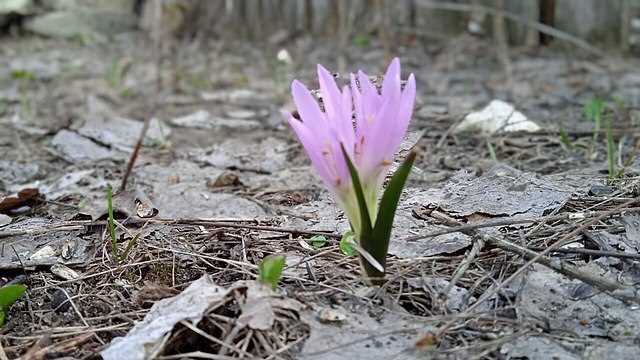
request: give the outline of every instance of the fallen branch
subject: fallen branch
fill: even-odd
[[[523,224],[539,223],[566,220],[575,220],[588,219],[598,217],[607,217],[624,213],[640,212],[640,207],[632,207],[630,208],[618,208],[611,210],[570,213],[530,218],[525,217],[521,218],[505,218],[470,224],[465,224],[455,221],[455,225],[449,228],[435,231],[425,234],[421,234],[404,238],[404,241],[410,242],[457,232],[465,233],[467,231],[490,227],[508,226],[512,225]],[[450,222],[448,224],[454,224]]]
[[[246,224],[246,222],[256,223],[256,220],[246,219],[182,219],[160,218],[152,219],[130,219],[122,224],[125,225],[134,225],[147,223],[151,223],[171,225],[197,225],[224,228],[233,228],[253,230],[286,233],[296,235],[321,235],[332,238],[341,238],[342,234],[336,234],[329,231],[320,231],[306,230],[273,226],[267,226],[251,224]],[[89,226],[106,226],[108,221],[98,221],[67,221],[47,227],[32,229],[0,231],[0,239],[9,237],[25,235],[36,235],[59,231],[68,231],[81,230]]]

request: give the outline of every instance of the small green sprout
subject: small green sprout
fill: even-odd
[[[370,40],[369,36],[361,34],[359,34],[354,36],[352,40],[352,44],[356,47],[361,48],[368,48],[370,45]]]
[[[307,240],[307,241],[313,248],[318,249],[319,249],[325,246],[327,242],[327,238],[325,236],[321,235],[316,235]]]
[[[27,288],[25,285],[18,284],[16,285],[8,285],[0,288],[0,326],[4,325],[6,317],[6,313],[12,304],[14,304],[25,292]]]
[[[107,200],[108,222],[108,229],[110,233],[111,241],[111,250],[113,259],[117,262],[119,261],[116,233],[115,232],[115,227],[113,213],[113,204],[112,199],[113,195],[112,192],[112,188],[109,183],[107,186]]]
[[[114,59],[110,65],[107,69],[104,76],[105,80],[110,87],[118,92],[120,96],[124,97],[128,97],[132,95],[132,90],[124,86],[124,81],[127,74],[132,64],[129,58],[124,58],[122,59]]]
[[[613,138],[612,129],[612,115],[607,115],[606,118],[606,125],[607,147],[607,153],[608,173],[609,179],[613,179],[617,176],[615,164],[615,143]]]
[[[561,127],[559,131],[561,145],[565,150],[566,151],[571,151],[575,149],[575,144],[573,144],[565,130]]]
[[[18,70],[13,70],[11,73],[11,77],[16,80],[28,81],[36,79],[35,78],[35,74],[32,72],[27,70],[21,69],[16,69]]]
[[[585,104],[583,111],[584,114],[587,119],[594,122],[594,126],[592,142],[589,154],[591,158],[595,152],[595,146],[597,142],[599,133],[601,128],[601,121],[603,112],[605,108],[604,102],[601,98],[593,97],[590,101]]]
[[[496,162],[498,161],[497,158],[496,152],[494,146],[491,142],[487,141],[487,146],[489,153],[489,155],[492,161]]]
[[[269,255],[263,259],[259,266],[259,274],[258,279],[261,283],[272,286],[270,287],[275,290],[280,279],[282,274],[285,263],[285,257],[282,255]]]
[[[355,244],[356,239],[355,238],[355,234],[352,230],[348,230],[350,231],[345,232],[342,237],[339,244],[340,249],[343,254],[350,257],[356,255],[357,251],[353,244]]]

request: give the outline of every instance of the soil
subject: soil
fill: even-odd
[[[277,50],[242,42],[209,45],[177,44],[167,62],[153,59],[149,41],[141,34],[122,34],[109,43],[86,44],[33,37],[3,38],[0,78],[0,199],[36,188],[38,194],[5,211],[0,220],[0,284],[25,283],[28,293],[9,309],[0,342],[8,358],[98,358],[116,337],[124,337],[161,301],[178,296],[204,276],[225,292],[202,311],[200,321],[176,323],[159,347],[155,358],[237,358],[407,359],[429,356],[436,358],[634,359],[640,344],[638,202],[640,180],[640,80],[638,59],[609,56],[598,60],[563,48],[511,49],[511,75],[500,66],[491,43],[464,35],[446,43],[408,42],[398,49],[405,75],[416,74],[418,95],[410,136],[402,150],[415,146],[420,154],[401,201],[388,260],[388,282],[381,288],[370,289],[360,280],[358,260],[342,253],[337,242],[349,225],[317,177],[279,110],[294,110],[288,87],[294,77],[315,88],[315,63],[336,70],[338,61],[328,45],[301,38],[286,45],[294,63],[278,62]],[[460,133],[453,131],[468,112],[481,110],[493,99],[505,100],[541,127],[536,132]],[[253,282],[261,259],[272,253],[285,254],[287,267],[275,293],[265,296],[275,319],[266,329],[240,322],[255,294]],[[384,71],[385,54],[374,41],[370,47],[350,49],[345,59],[349,73],[360,69],[374,75]],[[606,126],[597,132],[583,110],[596,96],[605,100],[604,120],[611,119],[616,177],[608,177]],[[126,167],[145,120],[153,118],[124,192],[120,190]],[[107,184],[113,186],[118,258],[114,257],[107,225]],[[562,247],[543,256],[549,262],[525,265],[534,255],[560,243]],[[316,248],[307,241],[320,233],[326,241]]]

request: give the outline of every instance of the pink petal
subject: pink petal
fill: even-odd
[[[403,90],[401,98],[397,117],[395,121],[397,125],[393,128],[394,130],[392,134],[394,151],[404,138],[410,121],[412,117],[416,94],[416,86],[414,74],[411,74],[408,79],[404,89]]]
[[[370,176],[374,176],[382,171],[383,164],[391,160],[394,152],[392,134],[396,131],[393,129],[397,126],[396,119],[399,110],[398,105],[400,94],[399,87],[393,92],[385,96],[384,103],[375,116],[371,127],[365,136],[365,146],[363,150],[363,170]]]
[[[289,114],[287,120],[294,131],[316,170],[327,187],[334,189],[333,177],[329,168],[322,154],[322,146],[319,140],[307,126]]]
[[[382,96],[386,96],[392,92],[392,87],[396,86],[400,86],[400,61],[396,56],[389,65],[383,80],[382,89]]]
[[[357,127],[359,135],[366,134],[369,130],[367,129],[371,126],[370,122],[375,115],[378,109],[381,105],[381,99],[375,87],[364,72],[358,70],[358,79],[361,90],[361,115]]]
[[[302,120],[306,126],[318,135],[323,134],[323,135],[328,133],[327,121],[324,113],[322,113],[316,100],[306,87],[302,83],[295,79],[292,83],[292,95],[298,111]]]
[[[337,86],[334,78],[329,71],[322,66],[318,64],[317,69],[320,86],[321,93],[322,93],[323,102],[326,112],[329,116],[331,118],[335,117],[340,108],[340,92]]]
[[[344,86],[343,89],[342,94],[339,125],[340,125],[341,140],[344,144],[347,151],[349,152],[350,156],[353,156],[353,146],[355,138],[354,128],[353,123],[353,109],[352,98],[351,93],[348,86]]]

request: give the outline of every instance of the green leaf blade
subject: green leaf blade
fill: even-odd
[[[5,310],[19,299],[26,291],[27,287],[25,285],[18,284],[14,285],[8,285],[0,288],[0,309],[4,311]]]
[[[361,221],[361,236],[370,236],[372,229],[372,225],[371,220],[360,179],[356,169],[353,163],[347,153],[345,149],[343,144],[341,144],[341,149],[344,157],[347,164],[348,168],[351,178],[359,208]]]
[[[275,290],[280,279],[285,265],[285,257],[282,255],[269,255],[263,259],[259,266],[259,275],[258,279],[261,283],[272,286],[270,287]]]
[[[19,284],[14,285],[8,285],[0,288],[0,326],[4,325],[6,318],[6,313],[10,306],[13,304],[26,292],[27,288],[25,285]]]
[[[403,188],[410,173],[417,154],[412,150],[391,178],[380,202],[378,214],[375,225],[373,229],[373,237],[361,242],[361,247],[370,254],[384,267],[386,266],[386,257],[388,250],[395,214]],[[381,282],[385,274],[376,269],[370,264],[364,267],[370,278],[374,280],[374,284]]]

